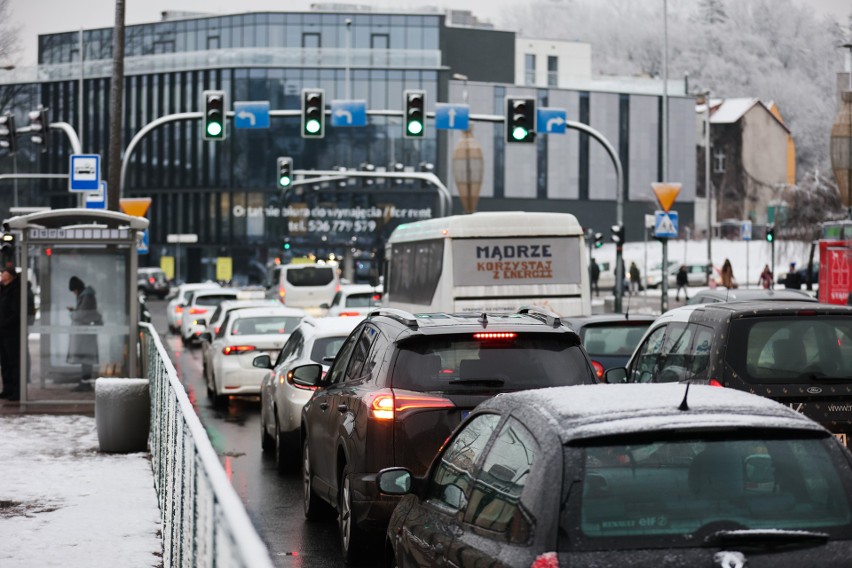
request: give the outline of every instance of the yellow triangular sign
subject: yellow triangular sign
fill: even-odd
[[[144,217],[146,214],[151,204],[152,200],[151,198],[122,198],[120,201],[120,209],[126,214],[131,216]]]
[[[682,184],[680,183],[652,183],[652,187],[658,201],[662,209],[668,213],[680,191]]]

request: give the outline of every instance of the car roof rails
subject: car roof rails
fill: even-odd
[[[418,328],[419,326],[414,314],[403,310],[392,308],[387,308],[383,307],[370,311],[367,317],[369,318],[377,316],[384,316],[395,320],[409,327]]]
[[[556,314],[543,308],[536,306],[523,306],[515,313],[528,315],[542,321],[548,325],[556,328],[561,326],[562,324],[561,318]]]

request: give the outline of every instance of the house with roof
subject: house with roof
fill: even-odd
[[[749,219],[757,225],[769,222],[769,206],[782,196],[784,187],[795,183],[795,147],[789,128],[785,125],[777,105],[754,98],[731,98],[710,100],[710,177],[713,200],[713,225],[728,219]],[[706,107],[703,101],[696,106],[697,142],[697,187],[696,220],[706,220],[706,213],[705,166]]]

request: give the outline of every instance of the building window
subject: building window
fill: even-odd
[[[550,87],[558,87],[558,56],[548,56],[548,63],[547,61],[548,68],[547,85]]]
[[[320,33],[302,33],[302,48],[320,48]]]
[[[536,56],[533,54],[525,54],[525,85],[535,85],[536,72],[535,74]]]
[[[714,163],[714,173],[724,173],[726,170],[726,156],[724,150],[716,150],[713,155]]]

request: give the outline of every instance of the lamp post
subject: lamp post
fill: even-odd
[[[710,115],[711,111],[710,90],[704,92],[705,106],[705,130],[704,134],[705,154],[705,178],[704,182],[707,211],[707,256],[708,262],[712,270],[712,196],[710,174]]]

